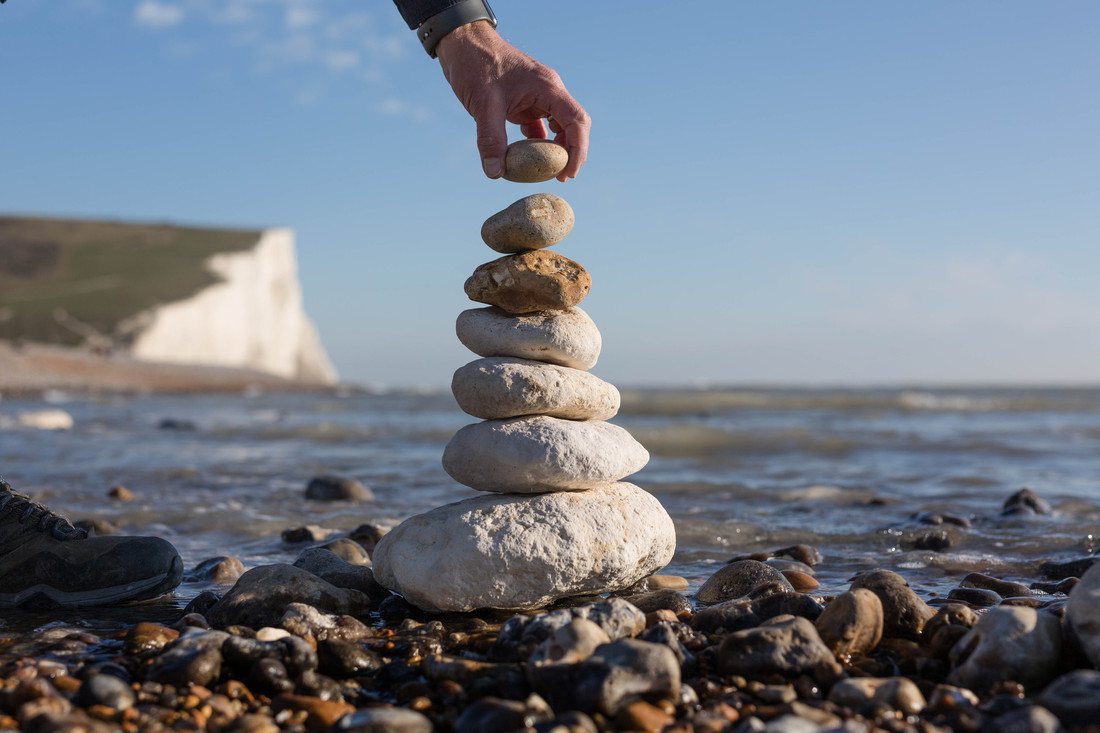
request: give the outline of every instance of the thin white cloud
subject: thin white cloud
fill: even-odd
[[[134,18],[135,22],[141,26],[158,29],[170,28],[179,24],[183,20],[184,14],[183,8],[177,5],[159,2],[158,0],[142,0],[135,9]]]

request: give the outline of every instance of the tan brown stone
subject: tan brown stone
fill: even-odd
[[[504,178],[509,181],[525,183],[536,183],[551,180],[561,173],[568,161],[568,154],[565,148],[552,141],[543,139],[525,139],[510,144],[506,150]]]
[[[482,238],[488,246],[496,251],[507,254],[548,247],[560,242],[573,228],[575,217],[571,208],[565,200],[553,194],[539,193],[521,199],[486,220],[481,229]]]
[[[815,626],[823,642],[839,659],[846,660],[854,655],[866,654],[876,647],[882,638],[884,625],[883,605],[877,595],[869,590],[860,588],[841,594],[832,600],[815,622]]]
[[[553,252],[536,250],[503,257],[479,266],[465,283],[465,292],[471,300],[496,306],[512,314],[518,314],[549,310],[564,310],[577,304],[587,296],[591,287],[591,277],[579,263]]]

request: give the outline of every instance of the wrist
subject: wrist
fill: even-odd
[[[471,49],[485,49],[500,37],[495,28],[487,21],[482,20],[458,27],[443,37],[435,48],[436,55],[444,64],[449,59]]]
[[[430,17],[419,26],[417,34],[426,52],[433,58],[438,57],[437,48],[443,39],[470,25],[496,27],[497,21],[487,0],[459,0],[457,3]]]

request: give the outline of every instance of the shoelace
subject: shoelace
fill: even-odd
[[[62,541],[88,537],[86,532],[73,526],[66,518],[53,512],[43,505],[13,490],[8,483],[0,479],[0,513],[16,514],[21,513],[17,520],[21,523],[27,525],[40,532],[49,532],[54,538]]]

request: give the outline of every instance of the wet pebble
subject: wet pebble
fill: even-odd
[[[1021,516],[1050,515],[1054,512],[1049,504],[1032,490],[1025,488],[1016,492],[1005,501],[1001,512],[1001,516]]]
[[[829,694],[828,701],[858,710],[869,703],[880,703],[900,712],[904,715],[915,715],[925,708],[926,702],[924,695],[913,681],[903,677],[879,678],[862,677],[843,680],[834,685]]]
[[[94,705],[100,705],[117,710],[126,710],[134,704],[134,694],[129,683],[113,674],[100,673],[91,675],[83,681],[76,699],[77,704],[83,707],[88,707]]]
[[[982,588],[971,587],[953,588],[946,597],[950,600],[968,604],[972,606],[983,607],[996,605],[1002,601],[1002,597],[994,591]]]
[[[351,589],[366,594],[373,602],[379,602],[391,594],[376,581],[372,568],[363,564],[355,564],[346,560],[327,548],[310,548],[303,551],[295,561],[293,566],[304,570],[339,588]],[[357,549],[366,561],[371,562],[359,545],[349,540],[342,540]]]
[[[304,494],[306,499],[317,501],[369,501],[374,499],[373,493],[359,481],[353,478],[330,475],[322,475],[312,478],[308,483]]]
[[[1055,680],[1042,691],[1037,700],[1040,704],[1052,712],[1067,726],[1078,726],[1094,724],[1100,721],[1100,672],[1089,669],[1080,669],[1066,673]]]
[[[1020,683],[1029,688],[1039,688],[1054,678],[1059,664],[1062,645],[1062,633],[1060,620],[1052,614],[1028,608],[999,606],[986,611],[969,631],[953,647],[949,656],[952,668],[947,682],[985,693],[997,683],[1009,680]]]
[[[765,678],[776,673],[789,678],[808,674],[820,683],[832,683],[844,675],[842,669],[809,620],[799,617],[778,617],[756,628],[747,629],[730,634],[720,643],[716,656],[719,671],[728,674],[740,674],[751,679]]]
[[[350,615],[337,615],[325,613],[309,605],[300,603],[293,603],[288,605],[279,625],[291,633],[303,637],[311,637],[317,640],[334,639],[344,641],[356,641],[375,636],[375,632],[368,626]]]
[[[756,587],[749,595],[697,610],[690,622],[696,630],[712,632],[720,630],[737,631],[755,627],[768,620],[783,615],[791,615],[816,620],[823,611],[822,606],[810,596],[787,590],[785,585],[777,583],[766,583]]]
[[[993,718],[988,719],[982,729],[982,733],[1063,733],[1063,729],[1058,718],[1050,711],[1042,707],[1031,705],[1023,707]]]
[[[221,647],[230,634],[218,631],[201,631],[185,634],[165,649],[152,663],[146,673],[146,679],[156,682],[185,687],[190,684],[206,686],[218,679],[221,673],[223,661]]]
[[[681,576],[671,575],[655,574],[646,579],[648,591],[653,592],[664,590],[673,590],[680,591],[685,590],[689,587],[689,583],[687,579]]]
[[[910,587],[903,577],[890,570],[878,569],[859,573],[853,580],[850,589],[866,588],[877,595],[882,604],[884,616],[884,636],[912,639],[917,639],[924,625],[935,613]]]
[[[719,603],[747,595],[757,587],[765,583],[777,583],[784,589],[793,593],[794,589],[780,571],[762,562],[755,560],[739,560],[722,567],[702,585],[696,595],[698,601],[712,604]]]
[[[128,630],[124,642],[123,649],[126,654],[136,655],[160,650],[180,636],[179,631],[151,622],[139,622]]]
[[[114,500],[125,502],[130,502],[136,500],[136,495],[124,486],[115,486],[108,490],[108,497]]]
[[[431,721],[421,713],[401,708],[364,708],[356,711],[340,719],[332,729],[337,733],[431,733],[433,729]]]
[[[203,560],[191,570],[185,573],[183,578],[184,582],[210,582],[220,584],[227,584],[234,583],[244,573],[244,566],[238,558],[220,556]]]
[[[212,625],[220,627],[236,624],[254,627],[277,625],[289,603],[304,602],[327,612],[339,614],[370,611],[371,603],[367,596],[355,590],[338,588],[310,573],[290,565],[278,564],[256,567],[244,573],[237,582],[205,615]]]
[[[1005,598],[1031,596],[1030,587],[1022,583],[1003,580],[987,575],[979,573],[971,573],[963,578],[959,585],[964,588],[976,588],[990,590]]]
[[[343,679],[374,671],[381,667],[382,663],[378,656],[360,644],[331,638],[318,641],[317,650],[320,670],[325,674],[338,679]]]
[[[629,595],[624,597],[627,601],[646,614],[659,610],[669,610],[676,614],[691,611],[692,605],[689,599],[674,589],[664,589],[650,592]]]
[[[812,591],[820,587],[820,583],[811,575],[797,570],[785,569],[780,571],[796,592],[805,593]]]

